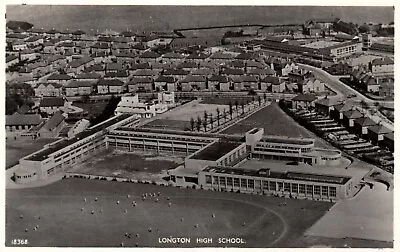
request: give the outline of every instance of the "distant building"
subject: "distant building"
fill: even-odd
[[[47,120],[44,125],[40,128],[38,134],[39,132],[40,137],[51,138],[55,138],[64,126],[65,124],[65,118],[61,112],[57,111],[54,115]]]
[[[62,85],[57,83],[51,83],[47,82],[49,83],[38,83],[34,88],[36,98],[37,97],[58,97],[62,96],[63,92],[62,89]]]
[[[14,132],[25,131],[37,126],[42,122],[42,119],[40,115],[36,114],[22,114],[24,115],[18,114],[14,114],[12,115],[6,115],[5,122],[6,133],[7,132]]]
[[[121,101],[119,102],[117,107],[115,111],[115,115],[127,114],[131,115],[135,115],[140,118],[149,118],[153,117],[158,113],[163,113],[168,110],[167,109],[167,105],[166,104],[158,103],[159,104],[151,103],[147,103],[139,102],[138,94],[137,94],[133,96],[127,96],[121,97]]]
[[[61,110],[62,111],[66,109],[67,104],[63,97],[46,97],[41,100],[39,105],[39,109],[41,113],[45,113],[49,115],[52,115]]]

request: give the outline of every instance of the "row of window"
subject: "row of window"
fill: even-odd
[[[217,176],[206,175],[205,177],[207,185],[212,185],[224,188],[228,187],[232,188],[233,187],[249,189],[260,191],[261,189],[269,191],[284,192],[303,194],[310,195],[320,195],[328,197],[337,197],[337,188],[332,186],[311,185],[307,184],[274,181],[264,180],[257,180],[244,178]]]
[[[23,178],[30,178],[36,175],[36,173],[31,174],[22,176],[17,175],[16,178],[20,179]]]

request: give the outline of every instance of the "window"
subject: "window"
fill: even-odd
[[[315,187],[314,185],[314,194],[319,195],[320,195],[321,191],[321,187],[316,185]]]
[[[286,192],[290,192],[290,183],[284,183],[284,191]]]
[[[313,186],[311,185],[306,185],[306,194],[312,194],[313,192]]]
[[[328,196],[328,187],[326,186],[322,186],[322,196]]]
[[[271,181],[270,184],[270,190],[272,191],[276,191],[277,188],[276,183],[275,181]]]
[[[248,188],[254,189],[254,180],[252,179],[248,179]]]
[[[263,180],[263,189],[265,190],[269,190],[269,181],[265,180],[264,182]]]
[[[298,193],[298,184],[292,184],[292,192],[294,193]]]
[[[233,181],[232,177],[227,177],[226,180],[227,186],[232,186],[233,185]]]
[[[278,182],[277,184],[278,186],[277,191],[283,191],[283,182]]]
[[[206,184],[212,184],[212,180],[211,175],[205,175]]]
[[[329,197],[335,197],[337,196],[336,192],[337,194],[336,190],[336,187],[329,187]]]
[[[241,187],[245,187],[246,189],[247,185],[247,179],[242,178],[240,179]]]
[[[260,189],[261,187],[261,181],[259,180],[255,180],[255,187],[256,189]]]
[[[233,178],[233,183],[235,187],[239,187],[240,186],[239,179],[240,178]]]
[[[220,186],[225,186],[226,180],[226,178],[221,176],[220,178],[219,176],[219,180]]]

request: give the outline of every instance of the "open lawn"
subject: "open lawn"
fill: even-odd
[[[149,122],[142,127],[149,128],[164,129],[181,130],[190,129],[190,122],[186,121],[177,120],[161,119],[156,119],[156,120]]]
[[[312,133],[300,125],[289,116],[281,109],[277,103],[273,103],[268,106],[253,114],[247,118],[235,124],[222,132],[220,133],[229,134],[243,134],[248,131],[255,127],[260,128],[264,128],[264,135],[275,135],[293,137],[301,137],[316,138],[315,145],[318,147],[326,147],[330,145],[320,140]]]
[[[184,163],[182,159],[147,153],[136,152],[130,153],[108,150],[73,168],[72,171],[80,173],[107,176],[115,176],[140,179],[138,178],[149,178],[176,167],[181,163]]]
[[[6,246],[11,246],[10,242],[12,238],[28,239],[28,246],[70,246],[117,247],[123,242],[125,246],[186,247],[200,246],[271,247],[289,247],[303,236],[304,231],[317,221],[332,205],[331,203],[232,193],[159,186],[108,181],[77,179],[71,178],[43,187],[37,188],[6,191]],[[191,237],[191,244],[159,244],[158,238],[171,237]],[[242,237],[246,244],[218,244],[218,237]],[[212,244],[196,244],[196,237],[208,237],[214,239]],[[143,202],[142,197],[143,193],[158,193],[162,194],[155,197],[147,196]],[[125,233],[132,234],[130,239],[126,237]],[[37,231],[33,228],[38,225]],[[136,201],[136,206],[131,202]],[[282,206],[283,201],[286,205]]]
[[[199,115],[202,119],[204,116],[204,111],[207,111],[208,115],[213,114],[213,117],[216,118],[217,113],[216,109],[219,108],[221,114],[225,108],[227,112],[228,110],[229,112],[229,107],[228,105],[208,104],[204,104],[202,103],[198,104],[196,103],[189,106],[187,106],[180,108],[175,109],[173,114],[169,116],[168,115],[165,119],[173,120],[177,120],[189,122],[191,118],[192,118],[196,120]]]
[[[41,138],[39,139],[31,140],[31,139],[9,140],[6,141],[6,169],[7,169],[17,164],[18,164],[19,159],[24,157],[32,153],[41,149],[45,145],[49,143],[53,142],[58,139]]]
[[[212,104],[225,105],[229,105],[230,102],[234,106],[236,100],[240,104],[244,103],[243,102],[246,104],[250,103],[252,100],[252,98],[250,97],[243,98],[243,97],[236,98],[236,97],[229,98],[217,97],[218,98],[210,97],[206,97],[200,102],[203,104]]]

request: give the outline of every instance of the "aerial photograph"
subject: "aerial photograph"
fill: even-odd
[[[221,247],[234,248],[394,248],[394,236],[394,6],[256,6],[37,5],[5,5],[5,160],[5,247],[10,247],[173,248]]]

